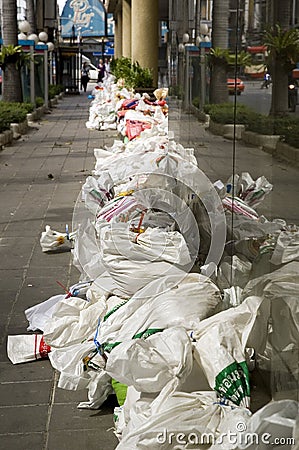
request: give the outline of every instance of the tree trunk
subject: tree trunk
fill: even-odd
[[[213,21],[212,30],[212,47],[215,48],[228,49],[228,27],[229,5],[229,0],[214,0],[212,14]],[[210,103],[224,103],[228,101],[227,76],[227,66],[221,61],[214,60],[212,64],[211,72],[210,91]]]
[[[288,72],[284,71],[282,66],[278,60],[275,60],[271,66],[272,88],[271,104],[270,115],[277,116],[282,116],[288,113]]]
[[[3,45],[5,46],[10,45],[17,46],[18,44],[17,10],[16,0],[2,0],[2,8],[1,12],[2,22],[2,31]],[[2,101],[17,102],[22,102],[23,98],[22,99],[21,77],[20,72],[17,68],[15,62],[8,62],[3,71]]]
[[[34,4],[34,0],[26,0],[27,18],[31,28],[31,33],[36,33],[36,20]]]
[[[270,115],[277,116],[281,116],[286,114],[289,112],[288,103],[288,82],[289,74],[283,67],[283,63],[280,56],[273,59],[270,69],[270,73],[272,78],[272,91]],[[272,8],[273,6],[273,26],[279,24],[282,30],[287,30],[290,28],[292,7],[291,9],[291,0],[284,0],[283,6],[281,0],[273,0]]]

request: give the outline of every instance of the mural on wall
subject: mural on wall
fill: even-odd
[[[61,35],[63,38],[84,37],[92,37],[107,36],[107,24],[106,11],[101,1],[97,0],[67,0],[60,18],[61,26]]]

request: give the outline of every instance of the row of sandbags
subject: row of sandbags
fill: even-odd
[[[161,118],[132,139],[125,131],[127,112],[131,121],[133,111],[120,104],[118,109],[113,108],[114,121],[123,138],[115,141],[110,148],[95,149],[95,167],[92,175],[87,178],[74,211],[72,232],[59,233],[48,227],[41,237],[42,251],[54,251],[62,246],[72,246],[74,264],[81,272],[80,281],[65,294],[55,296],[25,311],[30,331],[43,333],[27,335],[31,346],[26,356],[20,342],[24,338],[9,336],[8,353],[12,361],[16,363],[48,355],[54,368],[60,372],[58,387],[72,390],[87,389],[89,400],[79,403],[80,408],[98,409],[111,393],[116,392],[120,405],[115,411],[115,432],[119,438],[118,450],[148,449],[201,448],[207,443],[213,448],[223,449],[242,448],[263,448],[260,442],[247,442],[252,433],[271,433],[272,437],[292,438],[299,404],[291,399],[270,403],[253,415],[250,410],[251,388],[250,370],[261,368],[285,379],[291,392],[295,390],[298,373],[298,306],[299,233],[297,227],[288,225],[282,220],[269,221],[255,209],[271,191],[272,186],[263,176],[254,181],[249,174],[243,173],[224,182],[211,182],[199,168],[192,149],[185,148],[169,136],[165,104],[153,106],[154,110],[144,116]],[[118,86],[111,83],[108,87],[102,86],[91,105],[91,115],[95,104],[100,104],[103,112],[117,98],[126,99]]]

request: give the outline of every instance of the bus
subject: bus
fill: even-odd
[[[245,67],[244,72],[246,77],[253,79],[263,79],[266,69],[267,46],[262,45],[257,46],[247,46],[247,52],[251,55],[252,61],[250,66]]]

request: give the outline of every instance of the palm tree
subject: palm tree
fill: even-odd
[[[289,77],[292,70],[296,65],[296,63],[299,59],[299,29],[283,30],[278,24],[267,32],[265,36],[265,44],[269,50],[268,65],[271,75],[273,84],[272,89],[272,97],[270,115],[285,115],[288,111],[288,87]]]
[[[210,60],[211,64],[210,98],[210,103],[223,103],[228,101],[227,76],[227,62],[225,57],[221,56],[228,47],[228,29],[229,7],[229,0],[213,0],[212,19],[213,23],[212,28],[212,45],[216,53],[214,55]]]
[[[21,76],[16,64],[16,58],[19,56],[17,51],[14,58],[12,54],[6,60],[4,65],[2,65],[3,71],[3,80],[2,99],[5,101],[18,102],[22,102]],[[18,43],[17,11],[17,7],[16,0],[2,0],[1,14],[2,24],[2,33],[3,45],[2,50],[6,47],[17,47]]]
[[[288,86],[289,76],[299,58],[299,37],[297,29],[290,29],[292,0],[284,0],[283,5],[281,1],[277,0],[273,0],[271,4],[272,8],[271,12],[272,26],[270,30],[265,33],[265,45],[267,45],[269,52],[268,66],[272,79],[272,97],[270,115],[283,115],[288,112]]]

